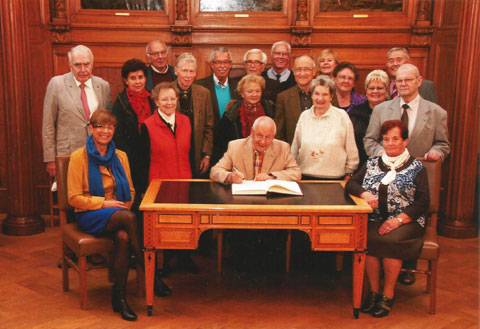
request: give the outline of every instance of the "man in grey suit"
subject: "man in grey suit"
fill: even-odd
[[[403,111],[407,112],[407,122],[409,136],[407,148],[412,156],[419,157],[423,157],[427,160],[435,161],[440,159],[443,161],[450,152],[450,143],[448,139],[447,112],[437,105],[422,98],[419,93],[419,86],[421,85],[422,79],[417,68],[411,64],[404,64],[398,68],[396,75],[396,82],[399,88],[399,97],[393,100],[387,101],[375,106],[370,121],[364,140],[365,147],[366,151],[369,156],[377,156],[384,153],[383,146],[381,145],[380,132],[381,125],[388,120],[402,119]]]
[[[229,75],[232,68],[232,56],[229,50],[224,47],[217,47],[210,53],[210,66],[213,73],[208,77],[195,81],[194,83],[204,87],[210,91],[210,92],[214,115],[214,125],[216,126],[220,121],[226,109],[226,106],[231,99],[240,97],[236,91],[238,80],[229,79]]]
[[[294,67],[296,85],[278,94],[276,102],[275,122],[277,126],[277,138],[291,144],[294,136],[297,122],[300,115],[303,111],[309,109],[312,105],[311,90],[311,83],[316,74],[315,67],[315,62],[308,54],[295,58]]]
[[[423,157],[427,160],[435,161],[440,159],[444,160],[450,152],[450,143],[448,139],[447,112],[434,103],[424,99],[420,94],[419,88],[422,84],[422,79],[417,68],[413,65],[408,63],[400,66],[396,71],[396,83],[400,97],[378,104],[373,110],[364,140],[365,150],[369,156],[376,156],[384,153],[379,134],[383,122],[395,119],[404,121],[407,125],[409,133],[407,148],[411,156]],[[402,284],[409,285],[415,283],[415,277],[413,273],[402,272],[398,279]],[[418,261],[405,260],[402,268],[415,269]]]
[[[390,85],[389,94],[391,99],[398,97],[398,92],[397,87],[395,82],[397,69],[402,65],[410,62],[410,57],[409,53],[407,49],[402,47],[394,47],[387,52],[387,56],[386,69],[389,75],[390,79]],[[418,90],[419,93],[423,99],[430,101],[434,103],[438,103],[438,99],[436,94],[435,87],[433,81],[422,79],[422,82]]]
[[[88,124],[91,114],[98,109],[112,109],[112,98],[109,83],[102,79],[92,75],[94,57],[90,49],[82,44],[71,49],[68,53],[70,72],[63,75],[53,77],[48,84],[44,100],[42,134],[44,160],[47,171],[51,177],[55,176],[55,155],[69,155],[75,150],[85,145],[88,134]]]

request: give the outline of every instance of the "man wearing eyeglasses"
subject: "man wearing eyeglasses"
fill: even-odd
[[[177,77],[174,71],[174,67],[168,64],[168,49],[165,43],[159,40],[152,40],[147,44],[146,49],[146,57],[147,61],[151,65],[147,68],[146,75],[147,79],[145,87],[150,93],[156,85],[161,82],[171,82],[177,79]]]
[[[387,57],[386,68],[390,78],[390,82],[389,95],[391,99],[393,99],[399,96],[397,87],[395,82],[397,69],[402,65],[410,62],[410,57],[409,53],[407,49],[402,47],[394,47],[387,52]],[[438,103],[438,101],[434,83],[430,80],[422,79],[422,82],[418,90],[422,98],[431,102]]]
[[[210,53],[210,65],[212,72],[211,76],[195,81],[194,83],[207,88],[210,92],[214,114],[214,125],[216,126],[221,119],[225,111],[227,103],[233,98],[238,98],[238,94],[236,91],[238,81],[233,79],[229,79],[229,75],[232,68],[232,57],[230,51],[224,47],[217,47]]]
[[[222,184],[240,183],[244,180],[256,180],[263,181],[273,179],[277,179],[297,181],[301,179],[301,171],[295,160],[290,152],[290,147],[287,143],[275,139],[276,131],[276,126],[274,121],[270,117],[262,116],[255,120],[251,130],[251,135],[246,138],[234,140],[229,143],[227,151],[217,164],[211,169],[210,178]]]
[[[404,121],[408,128],[408,143],[407,148],[411,156],[420,157],[433,161],[440,160],[444,160],[450,152],[450,143],[448,139],[447,112],[435,103],[426,100],[421,97],[419,93],[419,88],[422,83],[422,78],[420,75],[417,67],[411,64],[403,64],[398,69],[396,73],[396,83],[400,97],[384,102],[376,106],[373,110],[364,140],[365,150],[369,156],[381,156],[384,152],[380,137],[380,128],[383,123],[388,120],[400,120]]]
[[[294,86],[296,82],[295,79],[294,74],[289,68],[290,63],[291,47],[289,43],[285,41],[278,41],[272,45],[271,52],[272,63],[272,67],[262,74],[266,80],[271,80],[271,85],[275,88],[271,94],[272,99],[271,100],[275,103],[277,95],[281,92],[286,90]]]
[[[278,94],[276,104],[275,120],[278,130],[277,135],[278,139],[283,140],[291,144],[294,136],[297,122],[299,117],[302,112],[308,109],[312,106],[311,90],[311,83],[316,73],[315,66],[315,62],[308,54],[295,58],[294,67],[296,85]]]
[[[94,58],[90,48],[79,44],[68,52],[68,57],[70,72],[63,75],[53,77],[48,84],[44,100],[43,113],[42,136],[44,161],[46,165],[46,169],[51,177],[55,177],[55,155],[69,155],[77,149],[85,145],[89,133],[88,124],[91,114],[98,109],[112,109],[112,97],[109,83],[101,78],[92,75]]]

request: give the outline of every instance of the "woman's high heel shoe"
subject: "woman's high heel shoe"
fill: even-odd
[[[379,317],[378,318],[387,316],[389,313],[393,305],[394,299],[390,299],[383,295],[378,299],[378,300],[370,314],[375,317]]]
[[[124,293],[117,293],[114,287],[112,295],[112,308],[114,312],[122,314],[121,315],[122,319],[129,321],[134,321],[138,318],[137,317],[136,313],[132,310],[129,307],[125,298],[120,296],[124,296]]]
[[[380,297],[380,295],[372,291],[370,291],[367,297],[363,303],[361,308],[361,312],[366,313],[371,313],[375,306],[377,301]]]

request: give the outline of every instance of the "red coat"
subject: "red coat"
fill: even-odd
[[[161,118],[157,111],[144,122],[148,130],[150,141],[150,156],[149,181],[156,178],[169,179],[188,179],[192,177],[189,156],[191,132],[191,127],[189,118],[181,113],[175,112],[175,123],[176,127],[174,135],[170,129]]]

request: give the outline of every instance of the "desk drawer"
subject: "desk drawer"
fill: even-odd
[[[355,250],[355,230],[347,229],[344,230],[340,229],[336,230],[328,229],[323,230],[321,229],[315,229],[313,232],[313,237],[312,246],[313,250]]]
[[[154,228],[153,240],[153,244],[156,248],[161,249],[196,249],[197,245],[196,230],[194,229],[190,229],[174,228],[170,229],[166,228],[158,229],[160,228]]]
[[[318,216],[318,225],[353,225],[353,217],[351,216]]]

